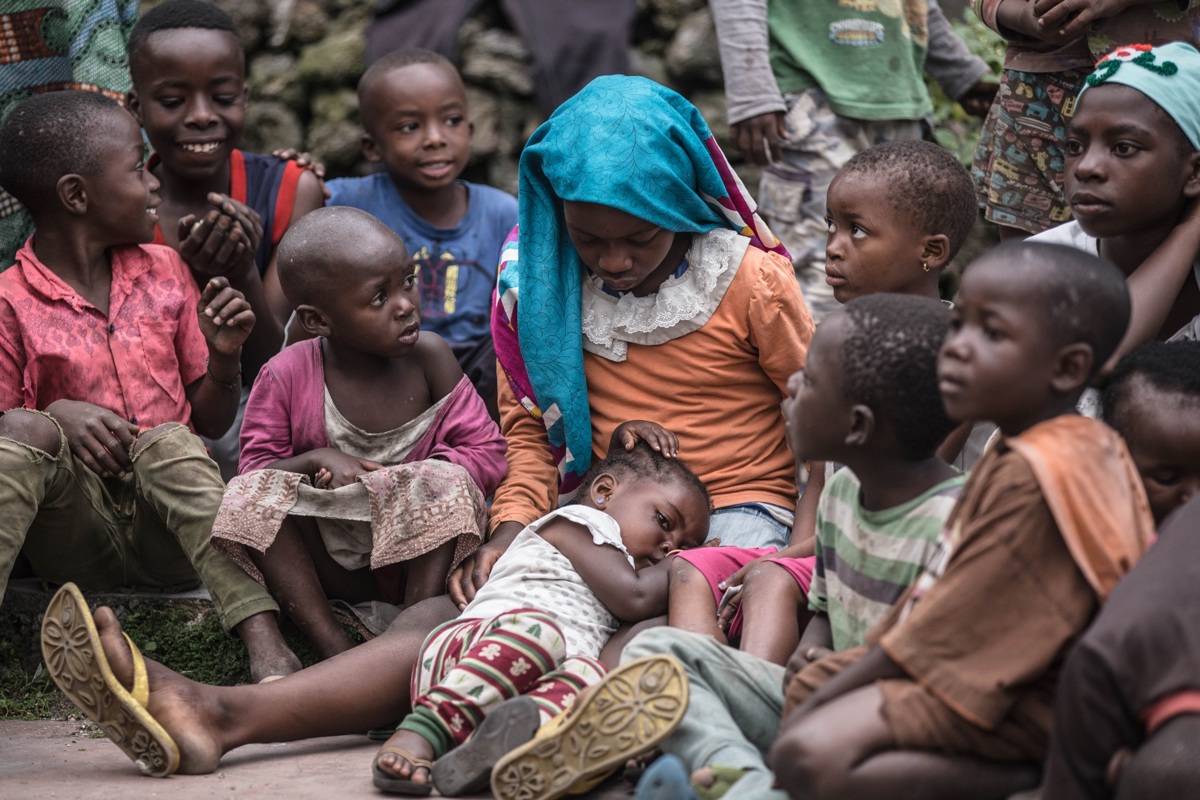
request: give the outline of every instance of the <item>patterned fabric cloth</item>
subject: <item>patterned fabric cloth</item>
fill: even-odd
[[[1078,95],[1088,74],[1084,69],[1050,73],[1033,73],[1007,69],[1002,74],[1000,87],[983,125],[970,169],[980,204],[988,221],[1035,234],[1069,220],[1071,212],[1065,193],[1063,172],[1065,167],[1065,128],[1073,115]]]
[[[863,645],[867,631],[884,618],[891,607],[924,570],[938,548],[939,534],[967,478],[961,475],[942,482],[900,506],[871,512],[861,506],[861,483],[850,469],[844,467],[835,473],[821,495],[817,514],[815,571],[808,596],[811,609],[828,615],[832,634],[833,649],[839,651]]]
[[[374,570],[413,559],[455,539],[454,566],[478,547],[486,517],[486,502],[477,485],[462,467],[435,459],[391,466],[361,474],[354,484],[327,491],[313,488],[309,476],[280,470],[266,469],[239,475],[229,483],[212,529],[213,544],[261,582],[261,573],[246,559],[238,544],[263,552],[272,544],[285,518],[292,513],[322,518],[370,522],[369,566]],[[366,565],[343,554],[343,566],[354,568]]]
[[[32,94],[67,89],[96,90],[122,103],[131,84],[127,64],[127,38],[138,16],[138,0],[7,0],[0,4],[0,121],[16,106]],[[32,232],[32,219],[15,199],[0,187],[0,272],[12,265],[17,251]]]
[[[519,175],[519,254],[516,230],[504,244],[496,305],[492,321],[497,357],[520,403],[546,427],[565,490],[573,488],[590,463],[592,434],[584,374],[581,323],[581,285],[584,267],[566,232],[561,200],[591,202],[613,207],[673,232],[700,233],[726,226],[747,235],[756,246],[788,255],[755,212],[755,204],[717,146],[699,111],[678,94],[644,78],[609,76],[597,79],[561,107],[532,136],[521,155]],[[518,291],[523,297],[518,324]]]
[[[191,410],[184,388],[206,374],[207,347],[198,324],[199,291],[181,258],[170,248],[151,245],[111,248],[112,279],[108,314],[96,309],[36,258],[32,238],[17,255],[17,265],[0,276],[0,409],[19,407],[44,409],[58,399],[84,400],[108,409],[145,430],[170,421],[191,425]]]
[[[454,620],[433,631],[426,641],[411,681],[412,712],[397,728],[418,732],[434,746],[434,758],[465,741],[491,711],[504,701],[523,694],[531,696],[539,708],[542,725],[570,707],[581,690],[599,681],[607,670],[596,658],[566,655],[566,641],[552,616],[536,609],[519,608],[491,618]]]

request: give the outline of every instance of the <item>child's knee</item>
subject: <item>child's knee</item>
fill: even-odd
[[[805,720],[782,729],[771,750],[771,761],[779,784],[793,797],[803,797],[818,800],[836,797],[839,791],[840,781],[834,773],[838,760],[825,750],[826,738],[818,728]]]
[[[798,602],[802,594],[800,587],[796,580],[785,568],[775,563],[764,561],[753,566],[746,574],[744,580],[744,595],[743,602],[747,602],[753,597],[760,600],[768,598],[790,599]]]
[[[184,426],[178,423],[169,422],[139,433],[132,449],[131,455],[135,460],[153,446],[158,450],[165,449],[168,445],[173,450],[181,454],[203,453],[207,456],[202,441],[194,435]]]
[[[14,409],[0,414],[0,436],[56,457],[61,453],[63,440],[60,427],[52,418],[42,413],[25,409]]]

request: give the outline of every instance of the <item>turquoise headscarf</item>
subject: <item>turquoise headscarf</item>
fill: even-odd
[[[1126,85],[1138,90],[1162,108],[1180,127],[1194,149],[1200,150],[1200,53],[1192,45],[1182,42],[1171,43],[1154,47],[1142,43],[1119,47],[1099,62],[1079,95],[1085,94],[1087,87],[1111,83]]]
[[[673,232],[701,233],[725,226],[749,235],[760,248],[787,253],[754,212],[755,205],[722,154],[700,112],[679,94],[648,79],[622,76],[599,77],[561,106],[532,136],[521,154],[519,172],[519,237],[510,237],[503,256],[493,328],[498,357],[520,402],[545,425],[567,490],[590,464],[592,433],[584,370],[581,322],[581,285],[583,265],[566,231],[562,200],[596,203],[613,207]]]

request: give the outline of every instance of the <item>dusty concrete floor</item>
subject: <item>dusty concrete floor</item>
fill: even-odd
[[[370,781],[370,763],[378,745],[362,736],[331,737],[283,744],[245,746],[225,756],[217,773],[200,776],[174,776],[163,780],[143,777],[119,749],[106,740],[80,736],[80,722],[37,721],[31,722],[0,721],[0,796],[8,800],[47,800],[54,797],[75,800],[139,800],[143,798],[168,798],[172,800],[197,800],[245,798],[272,800],[326,800],[330,798],[381,798]],[[629,800],[633,790],[619,780],[590,795],[593,800]]]

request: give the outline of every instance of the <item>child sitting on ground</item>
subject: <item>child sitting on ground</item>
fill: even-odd
[[[1167,726],[1181,714],[1196,715],[1200,685],[1200,645],[1196,640],[1196,589],[1200,561],[1197,557],[1197,503],[1164,525],[1159,541],[1115,591],[1094,624],[1069,658],[1060,682],[1043,796],[1057,800],[1106,799],[1121,794],[1118,787],[1137,789],[1123,796],[1160,800],[1195,796],[1200,789],[1192,750],[1197,720],[1194,715]],[[1172,342],[1147,344],[1122,358],[1102,391],[1103,418],[1125,438],[1146,490],[1152,512],[1158,525],[1195,495],[1200,483],[1200,342]],[[1172,773],[1190,774],[1191,786],[1168,791],[1164,779]],[[1139,753],[1126,778],[1118,781],[1121,765],[1133,749]],[[1172,750],[1188,753],[1186,765],[1169,756]]]
[[[1149,341],[1178,334],[1191,339],[1200,338],[1200,327],[1193,323],[1200,312],[1200,170],[1200,108],[1193,101],[1200,92],[1200,54],[1189,44],[1173,43],[1153,48],[1141,44],[1119,48],[1099,64],[1088,79],[1066,134],[1065,190],[1076,220],[1033,237],[1035,241],[1065,244],[1100,255],[1116,264],[1126,276],[1132,299],[1132,318],[1117,356]]]
[[[725,605],[718,621],[714,591],[690,602],[706,601],[707,633],[723,643],[740,637],[740,650],[782,666],[796,649],[802,633],[809,647],[844,649],[861,643],[863,635],[926,566],[941,526],[963,482],[962,476],[936,456],[936,449],[954,425],[946,418],[937,392],[936,359],[946,325],[946,309],[939,301],[898,295],[873,295],[853,301],[819,325],[805,369],[791,378],[785,409],[791,447],[798,460],[831,460],[846,465],[833,475],[821,496],[817,514],[815,559],[788,557],[787,552],[759,557],[746,575],[742,601],[736,614]],[[741,551],[732,547],[677,555],[689,568],[672,567],[670,624],[689,611],[682,599],[694,583],[689,572],[735,558]],[[808,607],[817,613],[805,628]]]
[[[972,183],[963,165],[945,148],[922,140],[878,144],[852,157],[831,184],[828,194],[826,270],[837,302],[878,293],[896,293],[938,300],[941,271],[958,252],[975,222],[976,214]],[[793,651],[804,623],[801,617],[785,628],[793,634],[780,636],[777,626],[743,628],[740,605],[756,592],[732,595],[724,606],[725,618],[719,625],[717,607],[725,592],[734,592],[761,573],[773,617],[780,610],[775,595],[780,591],[802,602],[812,570],[815,507],[825,483],[824,463],[811,462],[808,482],[796,516],[807,523],[794,526],[790,546],[778,552],[769,548],[715,548],[684,554],[673,561],[669,625],[714,636],[720,641],[741,639],[742,649],[782,665]],[[757,566],[767,560],[776,565],[792,565],[792,579],[781,581],[778,568],[760,572]],[[801,602],[789,614],[805,605]]]
[[[211,3],[200,0],[168,0],[145,13],[130,34],[129,56],[132,85],[127,102],[154,151],[148,166],[161,183],[161,204],[155,242],[178,249],[201,286],[213,275],[223,275],[246,296],[256,316],[256,326],[244,347],[241,382],[249,388],[262,365],[283,345],[283,327],[291,310],[280,288],[274,261],[276,247],[290,224],[324,203],[320,180],[292,162],[237,150],[246,115],[245,57],[238,30],[229,15]],[[210,444],[227,480],[235,473],[241,413],[225,438]]]
[[[452,63],[435,52],[413,49],[390,53],[372,64],[358,83],[358,101],[363,124],[362,151],[368,161],[382,165],[383,171],[365,177],[343,178],[329,181],[330,205],[347,205],[372,213],[401,237],[417,266],[423,329],[433,331],[448,342],[494,418],[498,419],[495,357],[490,328],[492,295],[502,244],[517,222],[517,200],[503,191],[458,179],[468,161],[472,130],[463,83]]]
[[[486,518],[486,499],[505,474],[504,441],[445,343],[435,334],[421,331],[414,265],[399,238],[378,220],[354,208],[319,209],[297,222],[281,242],[278,260],[281,283],[301,322],[314,338],[289,346],[265,366],[251,393],[242,435],[241,474],[230,483],[213,529],[214,541],[246,544],[266,583],[282,601],[290,617],[326,658],[354,645],[330,609],[327,598],[358,602],[375,599],[408,605],[445,592],[447,574],[478,545]]]
[[[1144,552],[1154,531],[1143,488],[1121,439],[1103,423],[1072,414],[1081,391],[1122,339],[1129,315],[1129,296],[1118,271],[1096,257],[1063,247],[1018,243],[999,247],[978,260],[965,274],[937,366],[942,400],[951,419],[988,419],[997,422],[1003,437],[980,458],[947,522],[931,566],[867,637],[867,646],[825,656],[788,678],[785,702],[776,705],[756,687],[777,678],[740,653],[734,669],[717,669],[705,640],[676,631],[647,631],[626,648],[626,657],[667,651],[685,663],[693,696],[711,697],[702,720],[689,714],[663,746],[691,767],[714,765],[732,768],[730,795],[784,797],[767,789],[769,778],[738,746],[727,750],[713,732],[731,728],[745,714],[764,748],[775,734],[763,719],[783,719],[769,756],[778,781],[793,796],[850,800],[899,795],[912,798],[999,797],[1036,785],[1049,734],[1055,681],[1066,652],[1118,580]]]
[[[242,347],[255,318],[245,300],[222,276],[207,280],[202,294],[175,251],[151,245],[156,217],[158,181],[143,168],[144,148],[135,120],[116,103],[92,92],[61,91],[33,97],[14,110],[0,129],[0,181],[32,214],[37,232],[18,253],[16,265],[0,276],[0,410],[0,469],[5,520],[0,537],[0,599],[18,552],[24,552],[38,575],[52,582],[74,581],[89,588],[208,586],[226,627],[237,631],[249,649],[254,679],[289,673],[300,666],[282,640],[273,614],[279,609],[267,592],[208,544],[223,488],[217,469],[192,431],[218,437],[232,424],[240,388],[234,384]]]
[[[623,428],[618,427],[605,459],[594,464],[584,478],[576,503],[559,508],[526,527],[495,565],[489,579],[457,619],[435,630],[426,641],[413,678],[413,709],[375,761],[375,785],[383,790],[416,794],[428,793],[430,762],[461,744],[479,727],[473,746],[433,765],[433,779],[443,796],[465,795],[485,786],[492,765],[514,741],[496,751],[481,723],[504,700],[525,693],[536,702],[524,727],[524,739],[568,706],[583,689],[599,680],[606,670],[596,657],[621,620],[636,621],[663,613],[667,598],[667,556],[674,550],[700,545],[707,531],[710,499],[704,485],[677,458],[666,458],[642,442],[628,450],[618,444]],[[559,730],[576,739],[558,757],[598,767],[591,760],[608,758],[615,767],[638,746],[650,746],[682,716],[687,694],[657,697],[673,683],[675,692],[683,691],[679,674],[652,661],[648,677],[631,679],[628,670],[616,679],[632,682],[634,694],[614,704],[610,696],[593,693]],[[550,797],[543,793],[559,783],[549,759],[514,751],[529,767],[500,782],[497,797]],[[636,724],[627,724],[631,699],[641,707]],[[504,718],[520,714],[517,704],[507,709]],[[488,728],[517,723],[500,718]],[[621,742],[612,741],[616,725],[622,729]]]

